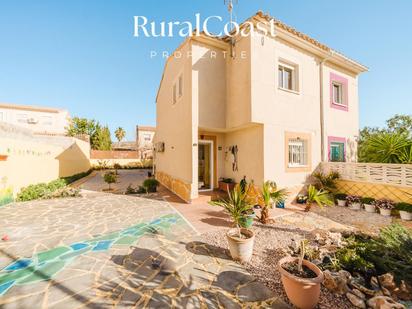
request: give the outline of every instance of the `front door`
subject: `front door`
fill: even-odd
[[[213,181],[213,141],[204,140],[200,140],[198,150],[198,191],[206,191],[214,189],[212,185]]]

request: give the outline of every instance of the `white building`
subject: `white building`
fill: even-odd
[[[21,105],[5,103],[0,103],[0,122],[4,122],[20,126],[31,130],[35,133],[46,134],[54,134],[58,135],[65,134],[67,125],[69,125],[70,117],[68,110],[54,108],[33,106]]]

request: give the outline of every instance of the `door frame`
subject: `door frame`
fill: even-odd
[[[209,140],[201,139],[203,140],[198,140],[198,143],[199,145],[204,144],[202,145],[209,144],[210,146],[210,164],[209,169],[210,169],[209,173],[210,177],[210,188],[208,189],[198,189],[198,192],[202,192],[213,191],[214,187],[214,144],[213,140]],[[199,162],[198,164],[198,169],[199,167]],[[198,176],[198,180],[199,182],[199,178]],[[199,153],[199,148],[198,151]]]

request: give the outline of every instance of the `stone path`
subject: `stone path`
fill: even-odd
[[[0,308],[135,308],[288,308],[274,294],[251,276],[239,265],[230,260],[225,249],[211,246],[200,241],[195,230],[166,202],[133,197],[100,193],[89,197],[52,200],[11,204],[0,208],[0,236],[9,235],[10,241],[0,242]]]

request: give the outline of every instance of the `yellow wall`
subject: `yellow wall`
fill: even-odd
[[[90,158],[89,160],[90,147],[88,143],[71,137],[72,145],[67,148],[61,145],[56,145],[42,141],[41,142],[28,138],[24,139],[0,137],[0,154],[8,156],[6,161],[0,161],[0,189],[11,188],[15,194],[23,187],[33,184],[51,181],[60,177],[71,176],[71,175],[86,171],[90,168]]]
[[[337,190],[340,192],[353,195],[357,195],[365,197],[371,197],[377,199],[383,199],[383,198],[392,200],[396,202],[407,202],[412,203],[412,188],[408,187],[404,187],[388,185],[369,183],[363,182],[359,182],[344,180],[340,180],[338,183]]]

